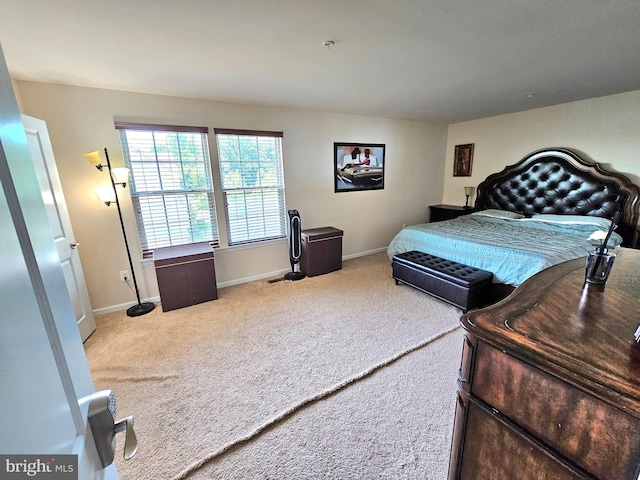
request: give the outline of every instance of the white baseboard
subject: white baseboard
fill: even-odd
[[[387,250],[387,247],[382,247],[375,249],[371,250],[350,255],[346,256],[343,256],[342,261],[347,260],[355,258],[369,255]]]
[[[246,283],[254,281],[274,278],[283,277],[285,273],[289,272],[291,269],[285,269],[248,277],[233,280],[225,282],[221,282],[217,284],[218,288],[223,288],[227,287]]]
[[[235,285],[246,283],[253,281],[267,279],[282,277],[282,276],[290,271],[290,269],[286,269],[282,270],[267,273],[254,276],[237,279],[230,281],[218,283],[218,288],[222,288]],[[343,261],[351,259],[376,253],[387,250],[387,247],[381,248],[341,257]]]
[[[249,277],[246,277],[225,282],[221,282],[217,284],[218,289],[259,280],[270,279],[280,277],[291,270],[287,269],[281,270],[270,272]],[[128,309],[130,307],[136,304],[138,302],[130,302],[123,304],[115,305],[93,310],[94,315],[97,316]],[[380,248],[341,257],[343,261],[376,253],[388,250],[387,247]],[[144,302],[150,302],[158,304],[160,301],[160,297],[158,296],[148,299],[143,299]]]
[[[114,305],[107,307],[96,309],[93,310],[94,315],[98,316],[119,311],[125,310],[137,304],[137,301]],[[158,307],[160,302],[160,297],[156,296],[148,299],[141,299],[142,302],[150,302],[156,304]]]

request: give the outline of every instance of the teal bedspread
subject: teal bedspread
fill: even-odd
[[[396,254],[413,250],[419,251],[492,272],[496,282],[517,286],[534,274],[553,265],[569,260],[586,256],[588,251],[593,248],[593,241],[587,238],[599,228],[592,225],[577,225],[555,224],[527,219],[504,219],[472,215],[466,215],[453,220],[404,227],[392,240],[387,251],[390,259]],[[614,233],[608,245],[621,243],[621,237]]]

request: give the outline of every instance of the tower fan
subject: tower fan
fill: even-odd
[[[285,274],[284,279],[287,281],[296,281],[305,278],[305,276],[300,270],[301,248],[301,221],[299,211],[295,210],[288,210],[289,224],[289,254],[292,271]]]

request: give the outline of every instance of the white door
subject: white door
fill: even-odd
[[[41,456],[43,464],[51,460],[54,466],[67,467],[55,463],[64,455],[78,456],[77,479],[118,479],[114,463],[103,469],[88,420],[89,405],[95,391],[51,230],[8,72],[0,48],[0,340],[0,458],[13,454]],[[5,458],[0,463],[0,478],[7,478],[2,473],[21,466]]]
[[[47,214],[54,238],[79,330],[83,342],[92,334],[96,327],[95,321],[77,249],[79,245],[75,240],[57,169],[52,148],[45,121],[22,114],[22,121],[24,125],[29,148],[40,186]]]

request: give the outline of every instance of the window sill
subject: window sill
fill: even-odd
[[[274,239],[247,243],[229,246],[223,247],[217,247],[213,250],[217,253],[229,253],[231,252],[270,246],[276,244],[287,243],[288,239],[286,237]]]
[[[224,254],[239,251],[264,247],[285,243],[289,242],[287,237],[275,239],[248,243],[223,247],[214,247],[214,252],[217,254]],[[146,255],[140,260],[140,264],[144,266],[153,266],[153,254]]]

